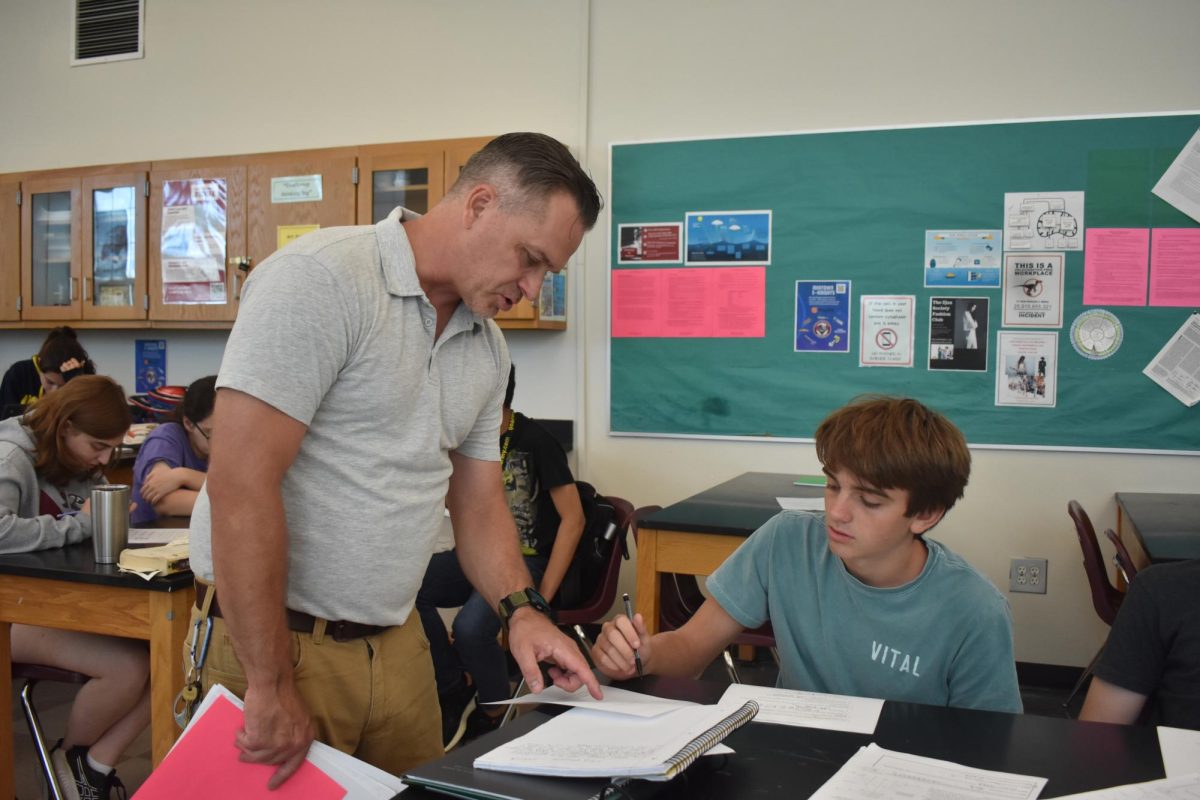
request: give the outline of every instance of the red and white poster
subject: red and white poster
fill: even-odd
[[[765,267],[727,268],[623,269],[612,271],[611,298],[611,335],[615,338],[760,338],[765,335]]]
[[[223,179],[164,181],[161,241],[161,259],[163,302],[167,304],[223,304],[227,301],[225,264],[226,260],[227,201],[226,183]]]

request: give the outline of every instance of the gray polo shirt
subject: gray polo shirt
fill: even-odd
[[[439,530],[451,470],[450,451],[481,460],[497,460],[501,407],[510,362],[503,335],[495,324],[460,305],[435,342],[436,312],[419,285],[412,251],[401,221],[414,213],[399,208],[378,225],[324,229],[306,235],[258,265],[244,287],[239,314],[225,350],[217,386],[237,389],[262,400],[309,427],[282,487],[288,531],[288,607],[322,617],[380,625],[402,623],[409,616]],[[206,492],[201,490],[191,520],[191,563],[197,575],[212,580],[210,509]],[[214,447],[240,446],[235,442],[215,441]]]

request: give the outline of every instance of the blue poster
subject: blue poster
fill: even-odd
[[[135,371],[136,393],[143,394],[166,384],[166,352],[167,344],[165,340],[140,340],[135,340]]]
[[[686,217],[685,265],[737,266],[746,264],[769,265],[771,254],[771,210],[751,211],[687,212]]]
[[[851,281],[845,280],[805,281],[796,281],[795,352],[849,352]]]
[[[1001,230],[927,230],[925,237],[924,287],[967,286],[975,288],[999,288],[1001,284],[1000,260],[1001,256],[1000,240]]]

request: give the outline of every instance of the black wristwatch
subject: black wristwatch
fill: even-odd
[[[528,587],[522,590],[515,592],[500,600],[498,607],[499,617],[506,631],[512,616],[516,610],[522,607],[529,606],[542,613],[554,621],[555,616],[553,610],[541,594],[532,587]]]

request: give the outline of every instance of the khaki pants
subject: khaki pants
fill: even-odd
[[[422,763],[442,756],[440,713],[428,643],[417,614],[413,613],[403,625],[394,627],[377,636],[336,643],[329,635],[317,640],[311,633],[290,632],[296,685],[312,716],[318,740],[397,776]],[[243,698],[247,685],[242,668],[236,657],[223,619],[214,617],[211,642],[201,676],[203,692],[216,682]],[[192,608],[192,623],[199,617],[199,609]]]

